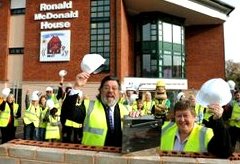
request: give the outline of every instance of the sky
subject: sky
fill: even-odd
[[[231,60],[234,62],[240,62],[240,53],[238,49],[239,49],[240,45],[239,39],[240,39],[240,0],[221,0],[235,7],[236,8],[232,11],[224,24],[224,29],[225,55],[225,60]]]

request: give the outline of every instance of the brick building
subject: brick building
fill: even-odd
[[[224,39],[223,24],[234,7],[217,0],[139,0],[15,0],[0,0],[0,33],[1,37],[0,44],[0,90],[5,86],[11,87],[18,97],[19,101],[23,101],[24,95],[27,89],[36,89],[44,91],[46,86],[57,86],[60,79],[58,73],[62,68],[68,71],[65,81],[70,82],[74,80],[75,76],[80,70],[80,62],[84,54],[93,53],[101,54],[106,59],[104,71],[91,77],[87,86],[83,88],[91,97],[95,95],[100,79],[109,74],[118,76],[125,85],[129,85],[133,83],[139,87],[141,83],[153,83],[159,78],[167,80],[170,89],[199,89],[202,83],[211,78],[225,76]],[[60,39],[55,44],[54,54],[48,48],[47,44],[53,36]]]

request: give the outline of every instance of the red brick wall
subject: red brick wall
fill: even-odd
[[[39,8],[40,3],[62,3],[64,0],[53,0],[49,1],[43,0],[27,0],[26,6],[25,29],[25,43],[24,66],[23,81],[55,81],[59,80],[58,71],[65,68],[68,72],[65,81],[74,80],[76,74],[80,72],[80,62],[84,54],[90,53],[90,0],[72,0],[73,6],[72,11],[79,10],[79,18],[67,19],[71,24],[70,31],[71,29],[71,45],[70,49],[71,53],[69,62],[39,62],[40,40],[40,31],[41,33],[40,24],[41,21],[34,20],[34,13],[40,13]],[[89,81],[99,81],[105,74],[101,74],[95,75],[90,78]],[[54,22],[67,21],[66,20],[56,19],[58,20],[53,20]],[[53,11],[51,12],[55,13],[58,11]],[[50,22],[52,20],[47,20]],[[55,30],[60,30],[59,28]]]
[[[118,58],[117,62],[118,68],[117,66],[118,71],[117,73],[119,77],[123,80],[124,77],[127,76],[134,76],[134,72],[135,64],[134,59],[134,34],[133,25],[131,24],[132,20],[131,22],[128,17],[122,0],[117,0],[117,21],[118,19],[117,28],[118,33],[117,37],[117,41],[118,45],[117,48],[118,54]]]
[[[4,81],[8,80],[7,77],[7,69],[8,63],[7,65],[8,52],[8,48],[9,28],[10,10],[9,11],[10,6],[9,1],[0,1],[2,2],[2,6],[0,6],[0,37],[1,35],[0,44],[0,80]]]
[[[224,45],[224,40],[223,25],[207,25],[205,26],[193,26],[185,28],[186,36],[186,73],[187,71],[186,77],[189,82],[189,88],[199,89],[202,84],[207,80],[213,78],[225,78],[225,68]]]

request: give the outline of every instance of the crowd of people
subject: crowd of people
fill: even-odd
[[[208,152],[213,154],[220,158],[226,158],[230,156],[234,150],[236,143],[239,139],[240,131],[240,91],[236,90],[232,92],[233,96],[231,100],[224,104],[218,103],[212,103],[206,104],[196,101],[196,95],[179,92],[173,109],[171,109],[171,102],[168,98],[166,86],[163,80],[159,80],[156,84],[156,89],[152,92],[147,91],[140,94],[133,88],[126,88],[126,92],[122,92],[120,82],[116,77],[111,76],[107,76],[103,78],[100,84],[99,91],[95,100],[91,100],[82,92],[82,88],[87,82],[90,77],[90,73],[82,72],[76,76],[76,82],[72,85],[64,85],[62,77],[57,94],[54,93],[52,87],[47,87],[44,94],[38,91],[27,91],[25,100],[26,104],[26,108],[21,113],[19,106],[14,100],[14,95],[9,91],[3,91],[3,98],[0,102],[0,125],[3,143],[15,138],[16,129],[19,118],[23,118],[24,128],[24,139],[55,142],[76,143],[93,146],[112,146],[121,147],[122,143],[122,122],[124,115],[128,115],[132,117],[140,117],[146,115],[153,115],[157,118],[163,120],[160,149],[170,151]],[[206,99],[211,99],[211,96],[216,96],[215,93],[207,95]],[[227,82],[223,81],[222,83],[223,87]],[[220,99],[225,98],[220,94]]]

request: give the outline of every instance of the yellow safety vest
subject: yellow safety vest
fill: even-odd
[[[209,121],[209,119],[213,114],[209,112],[209,109],[207,108],[203,110],[206,110],[204,113],[203,119],[207,121]]]
[[[23,118],[24,124],[28,125],[32,123],[33,123],[35,127],[39,127],[40,119],[40,108],[39,106],[35,107],[31,104],[27,110],[25,110],[24,116]]]
[[[143,106],[144,111],[145,116],[146,115],[151,114],[151,110],[153,106],[154,104],[155,106],[155,101],[151,100],[152,101],[147,101],[149,102],[145,101],[143,103],[144,108]]]
[[[57,116],[55,118],[50,115],[49,116],[49,122],[47,124],[46,128],[45,139],[60,139],[60,127],[59,129],[60,118],[61,117]]]
[[[48,107],[45,107],[43,111],[43,108],[40,108],[40,120],[39,127],[42,128],[46,128],[47,124],[47,122],[43,120],[46,118],[46,115],[49,111]]]
[[[235,127],[233,126],[240,128],[240,120],[238,120],[236,119],[240,119],[240,106],[237,104],[239,103],[234,100],[233,103],[233,108],[231,116],[229,123],[230,126]]]
[[[86,116],[84,121],[83,130],[83,135],[82,144],[86,145],[95,146],[104,146],[105,141],[108,128],[107,126],[106,117],[103,105],[101,103],[99,100],[94,100],[96,101],[90,101],[89,103],[85,103],[86,111]],[[122,119],[124,116],[129,114],[127,107],[120,103],[118,103],[120,110],[120,114]]]
[[[4,111],[0,111],[0,127],[6,127],[8,125],[10,117],[10,108],[7,102],[5,105],[5,107]],[[17,115],[16,114],[18,110],[19,106],[17,103],[13,103],[13,115]],[[14,116],[14,126],[17,127],[18,125],[18,121]]]
[[[214,135],[212,130],[211,128],[207,128],[203,126],[196,124],[195,123],[192,131],[189,136],[185,146],[184,149],[184,151],[189,152],[207,152],[207,146],[209,142],[213,136]],[[174,149],[175,138],[178,131],[178,127],[177,127],[176,123],[172,122],[165,122],[162,128],[161,140],[161,144],[160,149],[164,151],[173,151]]]
[[[196,124],[197,122],[200,126],[201,125],[204,118],[204,107],[197,103],[196,103],[195,108],[196,118],[197,116]]]

